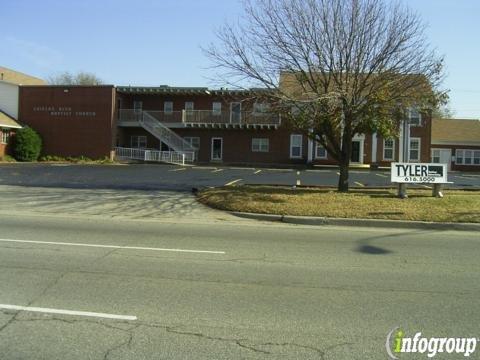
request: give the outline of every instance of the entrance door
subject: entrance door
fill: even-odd
[[[223,157],[223,138],[212,138],[211,149],[211,160],[214,161],[221,161]]]
[[[351,162],[354,163],[359,163],[360,161],[360,146],[361,142],[359,141],[354,141],[356,140],[352,141],[352,145]]]
[[[241,121],[241,103],[239,102],[232,102],[230,106],[231,113],[230,116],[230,123],[237,124],[239,124]]]
[[[432,154],[432,162],[435,163],[447,164],[447,169],[451,171],[451,149],[433,149],[431,150]]]

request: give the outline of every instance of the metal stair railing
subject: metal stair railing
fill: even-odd
[[[143,111],[139,123],[140,121],[141,126],[143,127],[153,135],[163,142],[168,146],[177,152],[187,152],[196,151],[193,147],[180,136],[159,121],[154,117],[146,112],[148,111]]]

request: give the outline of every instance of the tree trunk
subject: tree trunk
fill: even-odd
[[[345,162],[346,161],[342,160],[339,165],[340,167],[340,174],[339,179],[338,186],[337,190],[340,192],[348,192],[349,190],[349,161]]]
[[[339,161],[340,173],[338,185],[337,191],[341,192],[349,192],[349,167],[351,155],[352,145],[352,137],[350,128],[349,126],[344,129],[342,139],[341,138],[342,144],[342,148]]]

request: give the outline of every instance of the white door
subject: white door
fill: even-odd
[[[451,158],[452,156],[451,149],[433,149],[431,150],[432,162],[435,163],[447,164],[447,169],[451,171]]]

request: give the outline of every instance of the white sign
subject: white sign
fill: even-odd
[[[391,163],[391,183],[447,183],[447,164],[427,163]]]

